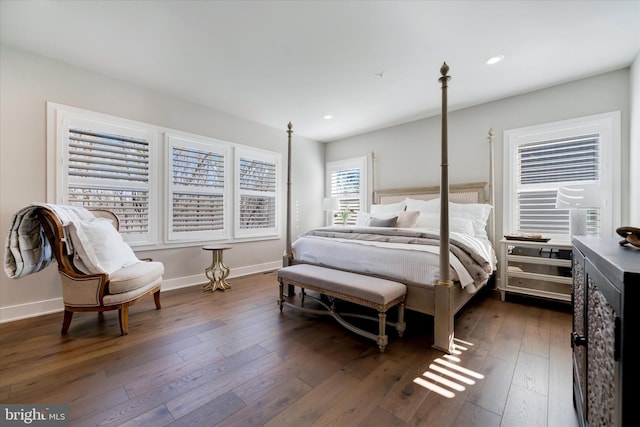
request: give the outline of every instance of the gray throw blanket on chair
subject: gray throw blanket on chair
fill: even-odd
[[[9,278],[16,279],[42,270],[53,262],[52,250],[49,242],[35,214],[37,208],[46,208],[57,214],[63,224],[76,219],[88,219],[94,217],[86,208],[70,206],[39,203],[34,203],[16,212],[12,218],[5,245],[4,262],[4,270]]]

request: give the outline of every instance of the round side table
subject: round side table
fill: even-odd
[[[210,282],[203,286],[203,291],[209,291],[213,292],[218,289],[225,291],[224,290],[231,288],[231,285],[226,280],[229,274],[230,270],[223,262],[223,256],[224,250],[231,249],[231,246],[215,245],[209,245],[202,248],[203,250],[212,251],[212,262],[210,266],[205,269],[205,273]]]

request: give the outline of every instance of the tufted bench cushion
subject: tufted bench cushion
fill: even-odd
[[[282,278],[313,286],[328,291],[346,295],[384,306],[406,294],[406,285],[389,280],[308,264],[298,264],[283,268],[278,271],[278,276]]]
[[[400,282],[309,264],[296,264],[278,269],[278,279],[280,286],[280,296],[279,303],[281,312],[284,305],[300,309],[317,314],[329,314],[350,330],[358,334],[377,341],[381,352],[383,352],[389,339],[385,333],[386,313],[389,308],[398,305],[398,322],[393,324],[401,337],[405,329],[404,318],[404,303],[406,296],[406,286]],[[305,289],[313,290],[332,297],[368,307],[378,309],[378,318],[359,315],[355,316],[379,321],[379,335],[374,335],[355,326],[344,320],[336,310],[334,305],[328,306],[318,299],[317,300],[327,311],[308,309],[304,307]],[[302,291],[302,298],[300,306],[285,302],[283,288],[285,284],[301,287]]]

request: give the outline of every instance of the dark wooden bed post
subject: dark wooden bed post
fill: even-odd
[[[288,139],[287,166],[287,193],[286,200],[287,198],[286,217],[286,228],[285,232],[286,246],[285,253],[283,257],[283,268],[293,264],[292,242],[291,229],[291,166],[292,162],[291,147],[291,139],[293,131],[291,122],[289,122],[287,127]],[[293,296],[295,294],[294,290],[294,286],[290,285],[289,284],[287,292],[289,296]]]
[[[441,146],[441,174],[440,193],[441,205],[440,210],[441,214],[440,221],[440,252],[439,279],[435,287],[434,343],[432,347],[451,354],[454,349],[453,339],[454,335],[454,314],[452,290],[453,283],[450,277],[449,236],[449,193],[448,170],[448,143],[447,102],[447,83],[451,77],[447,75],[450,67],[444,62],[440,70],[441,74],[439,81],[442,86],[442,126],[441,133],[442,137]]]

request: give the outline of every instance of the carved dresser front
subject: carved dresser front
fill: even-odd
[[[632,334],[637,331],[640,307],[635,307],[640,301],[640,248],[619,245],[618,239],[578,236],[573,239],[573,275],[574,285],[572,293],[573,325],[571,340],[573,351],[573,390],[574,402],[581,425],[590,427],[631,426],[637,416],[632,414],[633,387],[638,384],[640,365],[631,358],[631,348]]]

